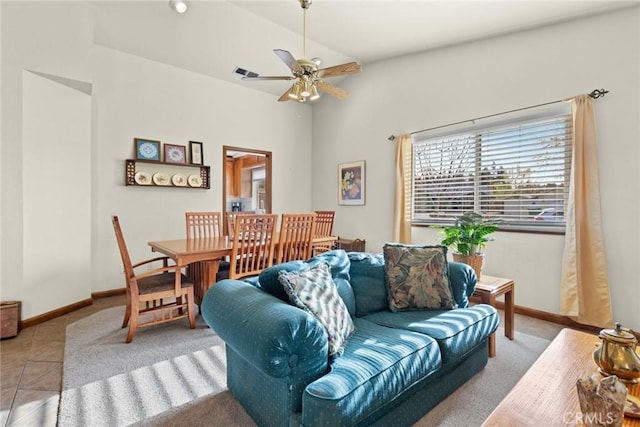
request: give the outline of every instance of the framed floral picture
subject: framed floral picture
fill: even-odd
[[[181,145],[167,144],[165,143],[163,147],[164,149],[164,163],[187,164],[186,146]]]
[[[203,142],[189,141],[190,163],[196,165],[203,165]]]
[[[339,205],[365,205],[365,161],[357,161],[355,162],[339,164],[338,167],[338,180],[339,186],[338,190],[339,200],[338,199]]]
[[[152,140],[139,138],[134,138],[134,144],[135,160],[156,161],[158,162],[161,161],[161,152],[160,150],[161,142],[156,140]]]

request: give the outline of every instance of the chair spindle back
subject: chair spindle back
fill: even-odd
[[[230,262],[231,262],[229,276],[230,279],[236,279],[248,276],[253,276],[257,275],[264,269],[272,265],[275,254],[275,242],[274,237],[277,224],[277,215],[273,214],[242,214],[235,217],[233,236],[233,247]]]
[[[277,263],[282,263],[294,260],[305,260],[311,258],[312,254],[313,239],[316,231],[316,223],[317,213],[290,213],[288,214],[282,214],[282,218],[280,230],[278,249]]]
[[[186,222],[186,234],[187,238],[208,238],[219,237],[222,235],[221,212],[185,212]]]

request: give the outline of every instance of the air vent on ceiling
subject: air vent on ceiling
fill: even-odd
[[[240,67],[235,67],[234,71],[233,72],[242,76],[251,77],[256,77],[260,76],[258,74],[247,70]]]

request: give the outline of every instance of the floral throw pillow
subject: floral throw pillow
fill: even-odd
[[[447,250],[446,246],[426,246],[395,244],[385,244],[383,248],[385,263],[385,278],[388,288],[389,309],[394,312],[421,309],[451,309],[456,307],[448,275],[448,266],[446,256]]]
[[[323,262],[309,269],[294,271],[295,272],[280,271],[278,279],[288,294],[292,303],[315,316],[325,328],[328,334],[329,350],[329,356],[333,357],[341,355],[348,337],[354,332],[355,328],[345,303],[339,295],[337,287],[332,278],[329,265]]]

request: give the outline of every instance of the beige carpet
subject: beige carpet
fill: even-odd
[[[188,330],[186,320],[138,330],[132,344],[124,344],[126,329],[120,329],[124,307],[116,307],[99,312],[67,327],[63,374],[63,387],[60,406],[59,426],[117,426],[134,425],[157,426],[251,426],[255,425],[239,403],[226,388],[226,376],[224,344],[198,317],[197,330]],[[417,422],[415,426],[479,426],[550,342],[546,340],[517,332],[515,341],[506,340],[500,328],[497,341],[497,357],[489,360],[487,367]]]
[[[127,329],[120,328],[125,306],[103,310],[67,326],[63,371],[63,382],[58,422],[58,426],[123,426],[132,424],[183,406],[204,397],[220,393],[226,389],[226,368],[224,344],[204,323],[201,316],[197,317],[197,329],[190,330],[186,319],[151,327],[138,329],[131,344],[124,344]]]

